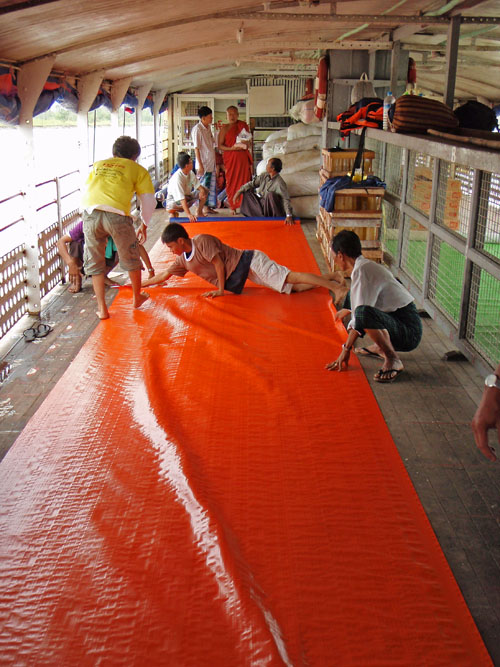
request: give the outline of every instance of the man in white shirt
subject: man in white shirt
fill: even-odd
[[[398,282],[387,268],[363,257],[359,237],[353,231],[343,230],[333,238],[331,246],[336,264],[342,271],[351,272],[350,309],[344,308],[337,313],[336,319],[343,319],[351,312],[352,316],[347,327],[348,337],[338,358],[325,367],[329,370],[342,370],[343,364],[347,369],[350,352],[356,339],[367,334],[374,341],[374,345],[358,350],[360,355],[377,357],[383,360],[383,365],[373,378],[377,381],[383,383],[393,382],[403,370],[403,364],[396,351],[411,351],[417,347],[422,337],[422,325],[411,294]]]
[[[191,157],[186,152],[179,152],[177,162],[179,169],[172,175],[168,184],[168,191],[166,203],[166,209],[177,217],[177,211],[184,211],[191,222],[195,222],[198,218],[190,212],[190,207],[198,200],[198,216],[203,213],[203,207],[206,201],[208,192],[206,188],[201,184],[192,171],[193,165]]]
[[[196,163],[196,174],[201,183],[208,190],[207,207],[209,213],[215,213],[214,209],[217,204],[216,179],[216,167],[215,144],[214,138],[211,129],[213,118],[212,110],[207,106],[203,106],[199,108],[198,113],[200,120],[191,132],[191,137],[195,151]]]

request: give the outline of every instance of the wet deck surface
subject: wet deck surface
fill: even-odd
[[[404,355],[405,371],[393,385],[378,385],[372,378],[379,365],[377,359],[363,359],[362,363],[382,412],[418,494],[492,658],[495,664],[500,664],[500,464],[490,464],[476,451],[469,425],[482,393],[483,379],[467,361],[451,362],[443,360],[444,353],[452,346],[431,319],[424,319],[424,340],[415,352]],[[87,281],[82,292],[76,295],[69,294],[65,286],[58,287],[43,309],[41,319],[55,327],[47,337],[32,343],[25,342],[18,330],[3,345],[3,366],[6,377],[0,387],[0,457],[4,456],[21,431],[68,366],[97,324],[91,284]],[[166,219],[164,211],[157,211],[150,232],[147,247],[151,247],[163,229]],[[314,223],[302,225],[321,267],[321,253],[314,237]],[[332,403],[332,409],[342,410],[340,399]],[[108,289],[108,300],[113,300],[114,291]]]

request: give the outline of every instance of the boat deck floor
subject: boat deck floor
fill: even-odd
[[[372,380],[380,363],[377,359],[363,358],[361,362],[397,448],[494,663],[500,664],[500,463],[492,464],[484,459],[476,449],[470,429],[470,422],[482,393],[483,379],[468,361],[447,361],[444,356],[453,346],[432,320],[425,317],[423,341],[416,351],[404,355],[405,371],[394,384],[380,385]],[[24,427],[62,375],[98,323],[91,284],[87,279],[81,292],[75,295],[69,293],[66,285],[58,286],[44,301],[41,320],[50,324],[54,329],[44,338],[27,343],[21,331],[32,324],[25,318],[5,337],[0,349],[0,459],[6,454]],[[166,212],[157,209],[149,231],[148,250],[156,242],[166,222]],[[305,222],[302,226],[320,268],[326,268],[315,236],[315,222]],[[111,302],[117,292],[108,288],[107,299]]]

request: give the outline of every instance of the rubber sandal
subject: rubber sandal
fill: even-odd
[[[376,358],[383,361],[384,357],[383,356],[377,353],[372,351],[365,347],[360,347],[362,348],[356,348],[356,353],[358,356],[367,357],[371,357]]]
[[[390,369],[384,371],[380,370],[374,375],[374,380],[380,383],[391,383],[402,373],[404,369]]]
[[[23,331],[23,336],[28,342],[32,341],[36,339],[36,329],[33,327],[31,327]]]
[[[36,332],[35,334],[36,338],[42,338],[46,336],[52,331],[52,327],[47,324],[43,323],[39,323],[37,327],[36,328]]]
[[[47,324],[39,322],[35,324],[31,327],[23,331],[23,336],[26,341],[30,342],[36,339],[45,337],[52,331],[52,327]]]

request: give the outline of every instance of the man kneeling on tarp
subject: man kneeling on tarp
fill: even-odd
[[[286,183],[280,175],[282,168],[282,161],[278,158],[270,158],[267,163],[265,173],[255,176],[252,180],[240,187],[235,196],[243,195],[240,211],[245,217],[271,217],[280,218],[286,215],[285,224],[294,224],[292,207]]]
[[[388,269],[362,256],[361,243],[359,237],[352,231],[342,230],[333,238],[331,246],[335,263],[342,271],[351,272],[350,309],[344,308],[336,313],[336,319],[342,319],[351,313],[352,317],[347,327],[348,337],[338,358],[325,367],[329,370],[342,370],[343,364],[347,368],[350,352],[356,339],[367,334],[375,342],[371,346],[357,349],[360,356],[374,356],[384,361],[382,367],[373,378],[377,381],[384,383],[392,382],[403,370],[403,364],[396,351],[411,351],[417,347],[422,337],[422,324],[411,295],[394,277]]]
[[[237,294],[241,293],[247,279],[276,291],[288,294],[323,286],[334,293],[336,303],[344,298],[347,291],[341,273],[329,274],[324,276],[301,272],[296,272],[276,263],[260,250],[241,250],[228,246],[215,236],[207,234],[198,234],[191,239],[183,226],[177,223],[170,223],[162,233],[162,240],[177,257],[164,271],[160,271],[154,278],[145,281],[142,285],[147,286],[165,282],[172,276],[183,276],[188,272],[192,272],[218,288],[202,295],[209,297],[223,296],[226,290]]]

